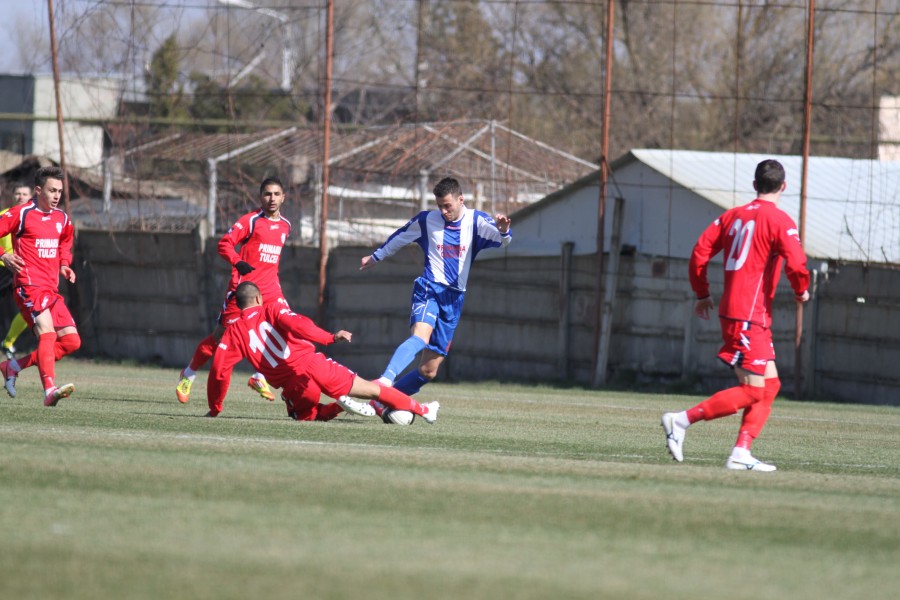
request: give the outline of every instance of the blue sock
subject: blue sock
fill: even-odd
[[[428,379],[421,375],[418,369],[414,369],[395,382],[394,389],[398,390],[409,396],[416,394],[422,387],[430,381]]]
[[[382,376],[383,377],[393,382],[397,375],[401,372],[412,362],[415,357],[427,344],[421,339],[415,336],[411,336],[397,347],[391,359]]]

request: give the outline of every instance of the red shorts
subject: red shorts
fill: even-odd
[[[334,399],[349,393],[356,375],[353,371],[320,353],[316,352],[303,357],[304,364],[303,369],[283,388],[285,397],[293,398],[305,393],[304,390],[316,390],[317,395],[322,393]]]
[[[62,297],[57,290],[36,286],[20,286],[15,289],[14,297],[17,305],[29,328],[33,328],[35,318],[46,310],[50,311],[54,328],[58,330],[67,327],[76,327],[76,324]]]
[[[348,393],[352,387],[355,376],[354,372],[319,353],[314,353],[304,358],[305,370],[292,379],[283,389],[282,398],[286,404],[289,415],[295,419],[303,421],[322,420],[330,420],[342,411],[336,404],[323,405],[319,403],[322,392],[333,398],[337,398]]]
[[[770,329],[745,321],[732,320],[720,317],[723,345],[719,350],[718,357],[731,367],[738,367],[757,375],[764,375],[768,361],[775,361],[775,353]]]
[[[232,324],[240,319],[241,311],[237,306],[234,292],[228,292],[217,320],[218,323],[225,327]],[[272,300],[281,306],[290,309],[286,299],[279,297]],[[269,303],[264,301],[264,305]]]

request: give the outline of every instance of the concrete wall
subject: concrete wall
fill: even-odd
[[[815,388],[822,397],[869,403],[900,405],[900,376],[896,367],[900,362],[900,269],[872,268],[854,264],[829,268],[828,278],[820,277],[814,309],[813,340],[810,350],[815,367]]]
[[[85,355],[182,367],[190,357],[197,343],[211,331],[227,285],[228,265],[215,253],[215,245],[196,234],[110,233],[81,230],[77,239],[78,302]],[[568,264],[560,257],[513,257],[485,252],[473,269],[463,317],[442,377],[453,380],[571,381],[584,384],[590,381],[594,341],[596,264],[593,256],[574,256]],[[816,299],[804,311],[805,342],[801,356],[804,389],[808,397],[900,405],[900,378],[892,368],[900,359],[900,270],[852,265],[831,266],[827,278],[819,277]],[[687,261],[638,255],[621,257],[610,347],[609,381],[622,385],[653,381],[689,380],[697,391],[722,388],[733,381],[730,371],[714,358],[720,342],[718,321],[691,318],[692,298],[686,277]],[[355,342],[331,347],[328,353],[367,378],[378,377],[394,349],[408,334],[408,311],[412,280],[421,272],[422,257],[416,248],[408,248],[370,270],[359,272],[359,261],[371,248],[339,247],[329,255],[326,328],[352,330]],[[285,295],[296,311],[316,317],[318,250],[289,246],[282,255],[281,276]],[[776,298],[774,335],[779,368],[786,392],[793,390],[795,304],[786,285]],[[712,269],[713,289],[720,285],[721,271]]]
[[[99,170],[103,159],[104,133],[103,127],[93,124],[82,124],[78,119],[110,118],[116,116],[121,97],[122,81],[109,78],[72,78],[61,78],[60,85],[60,100],[66,120],[64,124],[64,139],[67,162],[71,165]],[[52,121],[35,121],[34,126],[34,136],[33,153],[57,160],[60,154],[57,124]],[[34,115],[56,117],[54,83],[52,77],[35,77]]]

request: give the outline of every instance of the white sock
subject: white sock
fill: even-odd
[[[393,381],[388,378],[384,376],[381,376],[377,381],[377,382],[385,387],[392,387],[393,385]]]
[[[676,413],[673,420],[675,425],[684,429],[687,429],[691,424],[689,420],[688,421],[687,411],[683,411]]]
[[[21,368],[16,359],[13,359],[9,361],[9,368],[13,373],[17,373],[21,371]]]
[[[262,382],[266,382],[264,375],[259,372],[255,372],[252,377],[252,378]]]
[[[183,377],[185,377],[189,379],[189,380],[193,382],[196,376],[196,371],[192,370],[189,365],[185,367],[182,373]]]

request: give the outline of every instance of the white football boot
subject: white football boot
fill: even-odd
[[[772,472],[778,470],[775,465],[763,462],[755,458],[748,452],[733,452],[726,461],[725,465],[727,469],[732,470],[768,472]]]
[[[339,405],[346,411],[359,416],[368,417],[373,417],[377,415],[374,407],[367,403],[358,401],[350,397],[345,395],[336,400]]]
[[[685,428],[679,426],[675,421],[676,413],[664,413],[661,419],[661,425],[665,432],[667,449],[675,461],[683,462],[683,446],[686,430]]]
[[[440,405],[438,401],[434,401],[422,405],[425,410],[425,414],[422,415],[422,417],[426,422],[430,424],[434,424],[437,418],[438,412],[440,408]]]

